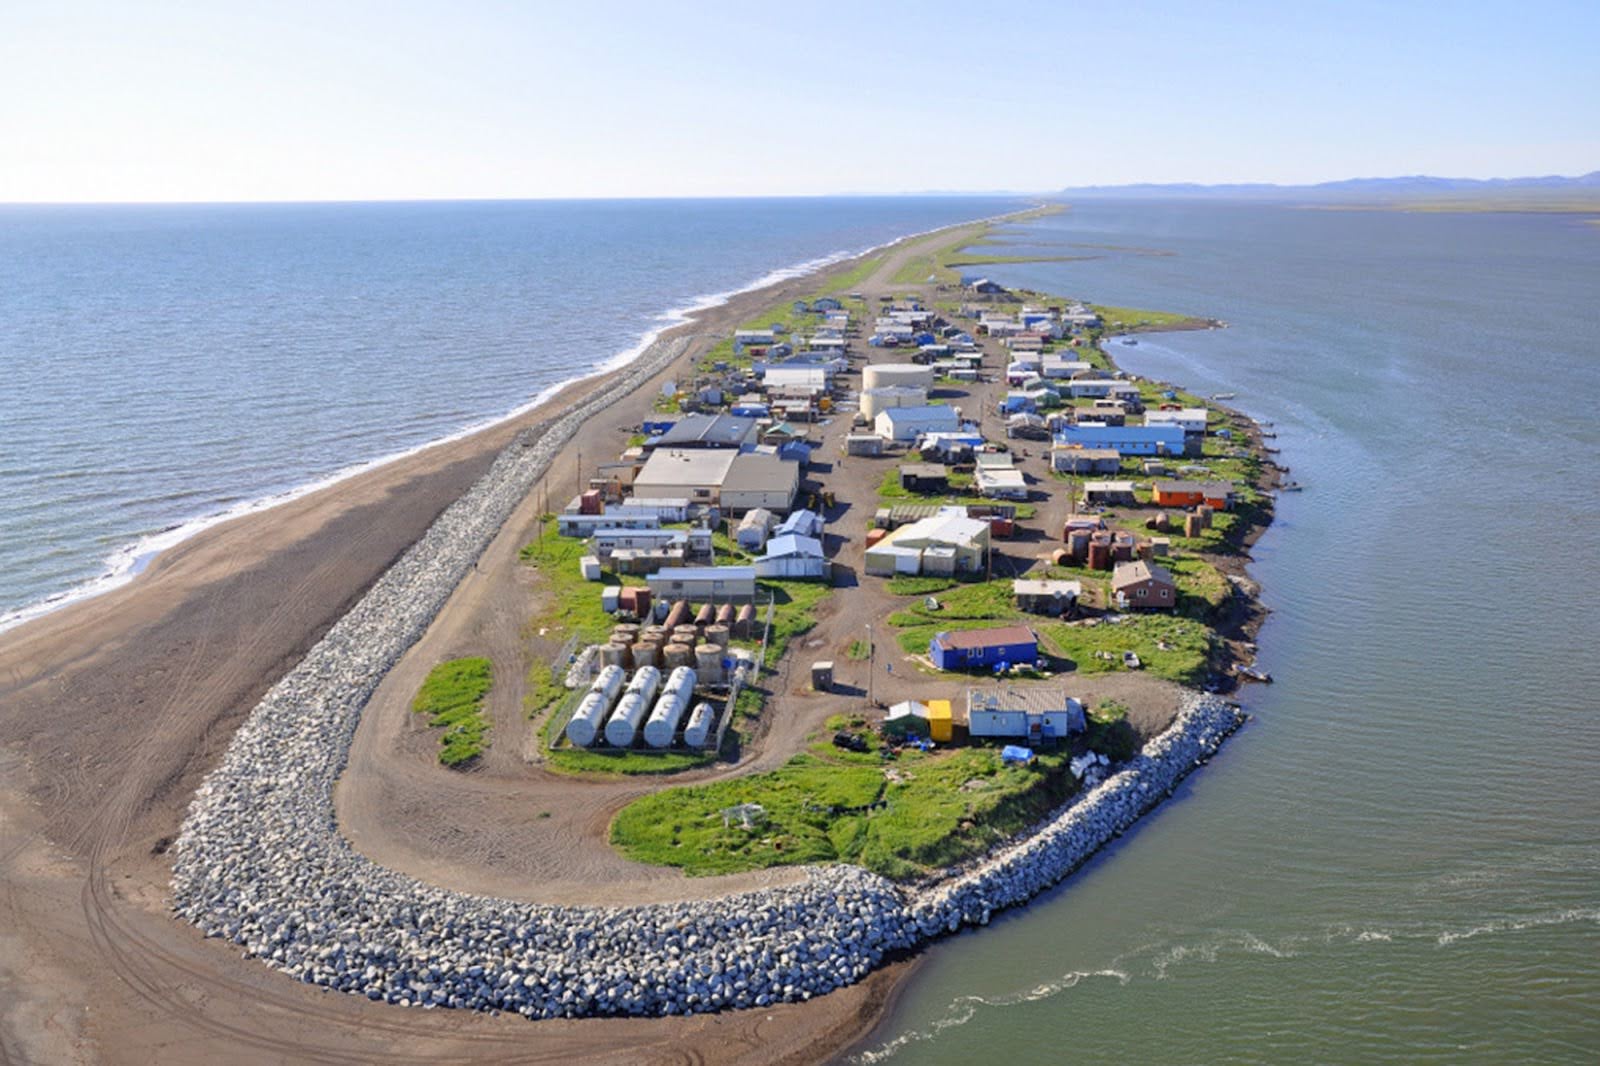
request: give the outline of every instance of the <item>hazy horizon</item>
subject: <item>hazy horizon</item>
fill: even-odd
[[[1039,195],[1068,187],[1168,182],[1309,184],[1359,174],[1482,176],[1589,172],[1600,158],[1600,86],[1590,59],[1600,45],[1600,7],[1566,0],[1531,0],[1512,21],[1487,0],[1411,10],[1369,1],[1292,7],[1250,0],[1217,12],[1161,0],[1091,14],[1042,4],[1011,9],[1003,26],[951,0],[871,5],[820,4],[804,13],[712,1],[689,17],[630,2],[546,11],[481,3],[392,6],[361,0],[332,8],[289,0],[269,10],[235,0],[197,8],[160,0],[135,7],[96,0],[12,12],[0,50],[0,92],[15,105],[0,116],[0,203],[198,203],[719,198],[845,195]]]

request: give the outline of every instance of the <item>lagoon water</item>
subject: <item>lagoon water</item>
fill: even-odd
[[[560,383],[633,352],[650,333],[679,320],[678,313],[787,269],[875,246],[906,234],[1016,209],[1015,199],[926,197],[751,200],[46,207],[0,207],[0,628],[51,604],[123,581],[144,558],[211,520],[507,413]]]
[[[1001,282],[1116,304],[1187,312],[1229,321],[1229,330],[1168,335],[1112,349],[1126,369],[1179,382],[1200,393],[1237,392],[1236,406],[1275,423],[1282,458],[1307,491],[1284,496],[1252,569],[1273,612],[1261,635],[1261,661],[1278,683],[1244,690],[1254,721],[1155,815],[1038,904],[934,948],[891,1019],[857,1052],[858,1061],[960,1064],[1002,1055],[1015,1062],[1596,1062],[1600,1055],[1600,604],[1589,587],[1600,567],[1600,421],[1600,228],[1568,217],[1355,213],[1254,206],[1099,203],[1008,231],[1006,253],[1097,258],[985,268]]]

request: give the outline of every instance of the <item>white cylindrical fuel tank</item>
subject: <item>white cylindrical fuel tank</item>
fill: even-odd
[[[867,390],[891,386],[907,386],[931,389],[934,383],[934,372],[931,366],[906,363],[870,364],[863,368],[862,390]]]
[[[684,730],[684,741],[686,746],[693,749],[703,749],[709,738],[710,732],[715,719],[715,713],[710,702],[700,702],[694,709]]]
[[[590,686],[590,691],[604,694],[608,706],[615,700],[622,687],[626,677],[625,669],[616,665],[607,665],[601,669]]]
[[[576,746],[586,748],[592,745],[598,737],[601,725],[616,699],[626,675],[620,666],[608,665],[601,670],[592,683],[589,692],[583,697],[568,724],[565,731],[569,741]]]
[[[686,666],[679,666],[672,671],[644,727],[644,736],[647,743],[653,748],[665,748],[670,746],[685,709],[689,706],[697,679],[695,670]]]
[[[921,406],[927,402],[927,390],[919,387],[886,386],[863,390],[860,395],[860,412],[870,420],[883,410],[896,407]]]
[[[605,728],[605,737],[608,744],[617,748],[626,748],[632,745],[638,733],[640,726],[651,705],[660,683],[660,671],[653,667],[647,666],[638,668]]]

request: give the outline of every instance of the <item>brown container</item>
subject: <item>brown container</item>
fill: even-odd
[[[726,674],[722,664],[724,647],[710,643],[698,646],[694,651],[694,665],[698,684],[709,686],[720,686],[726,683]]]
[[[1200,504],[1195,509],[1195,513],[1201,520],[1202,528],[1211,528],[1214,513],[1214,509],[1207,504]]]
[[[865,546],[869,548],[875,545],[887,535],[888,530],[881,528],[875,528],[868,531],[865,540]]]
[[[693,645],[698,641],[699,631],[696,627],[687,625],[678,627],[670,632],[672,642]]]
[[[690,618],[690,604],[686,601],[681,600],[673,603],[664,621],[665,627],[670,630],[687,623]]]
[[[1162,512],[1155,516],[1153,528],[1158,532],[1166,532],[1170,527],[1170,519],[1168,513]]]
[[[1055,549],[1051,555],[1051,560],[1053,564],[1059,566],[1068,565],[1072,560],[1071,553],[1065,549]]]
[[[701,606],[694,616],[694,625],[698,627],[703,627],[711,624],[715,619],[715,607],[708,603]]]
[[[715,624],[721,626],[726,626],[731,625],[735,615],[735,609],[733,605],[728,603],[722,603],[717,610],[715,620]]]
[[[753,604],[744,604],[738,610],[732,632],[737,639],[749,639],[754,625],[755,610]]]
[[[619,590],[619,609],[632,613],[643,620],[648,617],[652,600],[651,590],[645,587],[629,586]]]
[[[1186,514],[1184,521],[1184,536],[1193,538],[1201,536],[1204,529],[1201,517],[1198,514]]]
[[[1087,564],[1089,568],[1094,569],[1106,570],[1111,569],[1112,557],[1111,547],[1108,543],[1101,541],[1090,541],[1087,552]]]
[[[629,646],[620,644],[608,644],[600,647],[598,653],[598,659],[601,667],[613,665],[628,669],[630,657]]]
[[[581,494],[579,498],[579,513],[586,515],[600,515],[603,510],[602,493],[598,490],[592,489]]]
[[[633,659],[633,668],[637,669],[646,666],[660,667],[661,661],[661,653],[660,646],[650,641],[642,641],[632,647]]]
[[[688,645],[677,643],[673,643],[665,646],[662,651],[662,668],[668,671],[683,666],[692,666],[694,661],[694,650]]]
[[[723,646],[727,645],[731,632],[730,626],[717,624],[706,628],[704,635],[704,641],[709,644]]]

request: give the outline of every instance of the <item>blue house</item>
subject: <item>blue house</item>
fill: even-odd
[[[988,629],[937,633],[930,643],[930,657],[937,668],[943,670],[964,670],[981,669],[1021,663],[1032,664],[1038,657],[1037,636],[1025,626],[1012,625]]]
[[[821,313],[831,311],[837,311],[842,309],[842,303],[837,299],[830,297],[823,297],[812,301],[811,308],[812,312]]]
[[[1078,446],[1087,449],[1115,450],[1122,455],[1182,455],[1185,451],[1184,431],[1180,425],[1131,426],[1104,426],[1091,424],[1063,426],[1058,432],[1056,438],[1059,443]]]

